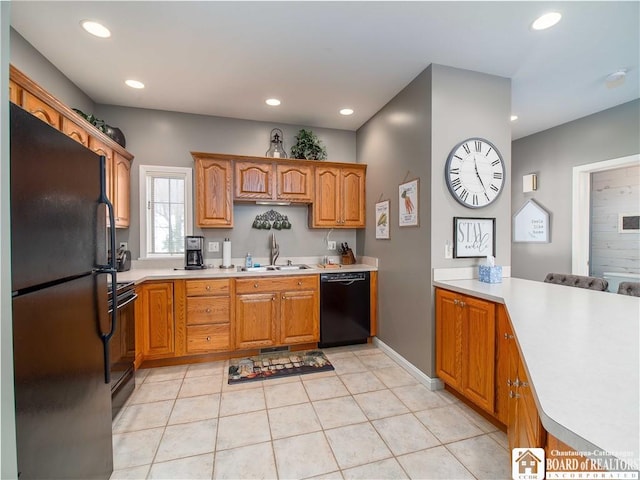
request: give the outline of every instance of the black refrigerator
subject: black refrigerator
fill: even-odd
[[[18,473],[20,479],[108,479],[113,469],[111,403],[108,367],[108,341],[112,324],[107,312],[107,280],[113,269],[107,263],[107,246],[114,244],[113,233],[106,228],[106,215],[114,215],[105,204],[105,159],[11,103],[10,121],[12,305]]]

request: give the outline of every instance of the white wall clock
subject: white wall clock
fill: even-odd
[[[504,162],[498,149],[488,140],[480,138],[469,138],[456,145],[449,154],[445,167],[445,179],[450,193],[459,203],[469,208],[481,208],[489,205],[496,200],[503,188],[506,174]]]

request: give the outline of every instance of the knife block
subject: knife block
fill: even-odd
[[[341,259],[341,263],[344,265],[348,265],[355,264],[356,260],[354,255],[351,249],[350,249],[344,254],[342,254]]]

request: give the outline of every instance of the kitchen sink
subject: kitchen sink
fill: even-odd
[[[274,268],[281,271],[294,270],[298,270],[309,269],[310,267],[306,265],[300,264],[294,264],[292,265],[291,265],[274,266]]]
[[[249,267],[238,267],[238,271],[247,272],[257,272],[280,271],[293,271],[297,270],[310,269],[309,265],[299,264],[293,264],[291,265],[272,265]]]

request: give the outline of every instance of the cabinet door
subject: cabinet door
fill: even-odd
[[[89,135],[86,130],[73,121],[63,115],[62,120],[62,132],[79,143],[87,147],[88,147]]]
[[[446,290],[436,289],[436,366],[437,374],[446,384],[462,392],[462,368],[461,347],[462,328],[461,311],[458,305],[457,294]]]
[[[161,357],[172,356],[175,350],[174,341],[173,285],[171,282],[156,283],[144,284],[141,289],[142,297],[143,335],[144,340],[143,353],[145,357]]]
[[[60,114],[55,109],[27,91],[23,91],[23,108],[38,118],[59,130],[60,128]]]
[[[277,199],[288,200],[294,202],[311,203],[313,199],[313,174],[311,166],[300,166],[284,164],[277,164],[276,169]]]
[[[508,314],[504,305],[497,305],[496,318],[496,364],[495,387],[495,406],[494,413],[498,420],[504,424],[508,424],[509,392],[509,386],[507,382],[509,381],[509,350],[511,345],[515,340],[509,320]]]
[[[221,160],[207,159],[195,157],[196,177],[196,218],[198,227],[221,228],[228,228],[233,226],[233,214],[231,188],[231,162],[227,160]]]
[[[21,101],[19,93],[19,88],[20,88],[14,81],[10,80],[9,81],[9,96],[10,102],[11,102],[17,105],[21,105]]]
[[[341,202],[340,195],[341,191],[340,186],[340,169],[332,167],[316,167],[315,172],[315,191],[313,208],[313,227],[330,227],[339,226],[340,216],[340,206]]]
[[[127,228],[130,224],[130,172],[131,164],[129,160],[116,152],[114,152],[113,194],[113,199],[116,228]]]
[[[240,161],[236,161],[234,169],[235,189],[234,193],[236,199],[264,199],[269,200],[273,199],[273,168],[271,163],[261,163]]]
[[[244,294],[236,296],[236,347],[239,349],[245,349],[258,348],[272,346],[276,344],[276,328],[278,316],[278,305],[276,293],[259,293],[257,294]]]
[[[361,168],[342,168],[340,173],[342,190],[341,195],[342,204],[341,206],[342,214],[339,222],[341,226],[348,227],[365,227],[365,202],[366,198],[365,185],[365,171]]]
[[[495,358],[495,304],[472,297],[463,296],[461,302],[463,313],[462,340],[462,378],[463,394],[477,405],[490,412],[494,412]]]
[[[280,324],[280,344],[310,343],[319,341],[319,311],[318,294],[317,290],[309,290],[305,291],[286,291],[281,293],[280,315],[281,319]]]

